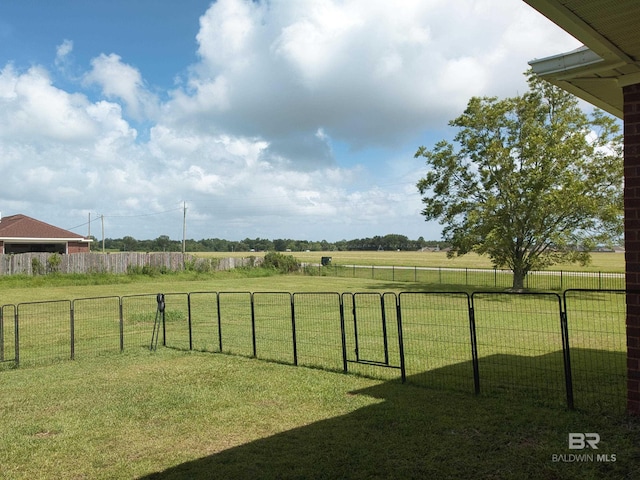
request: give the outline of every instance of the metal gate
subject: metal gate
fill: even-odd
[[[393,293],[353,293],[343,294],[343,301],[345,321],[345,338],[347,357],[347,362],[352,365],[351,371],[356,364],[400,370],[404,379],[401,326],[397,306],[397,296]],[[366,369],[356,368],[359,372],[366,373]]]

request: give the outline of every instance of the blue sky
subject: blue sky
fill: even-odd
[[[421,160],[412,158],[417,148],[454,135],[446,123],[460,114],[471,96],[513,96],[524,92],[527,61],[577,48],[578,43],[522,2],[498,0],[405,0],[401,3],[378,0],[167,1],[147,0],[28,0],[0,2],[0,210],[3,216],[22,213],[81,234],[88,233],[101,237],[99,215],[104,215],[105,237],[182,238],[183,204],[187,206],[187,238],[288,238],[331,241],[399,232],[412,238],[439,239],[440,226],[423,220],[416,184],[426,170]]]

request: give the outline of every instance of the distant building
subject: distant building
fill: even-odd
[[[33,252],[41,252],[67,254],[89,252],[91,240],[82,236],[24,215],[20,214],[0,218],[0,254],[17,254]]]

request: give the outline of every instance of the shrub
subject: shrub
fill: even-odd
[[[300,266],[295,258],[290,255],[286,255],[276,252],[269,252],[265,255],[262,267],[266,268],[274,269],[282,273],[291,273],[299,270]]]
[[[48,271],[52,273],[56,273],[59,271],[61,263],[62,263],[62,256],[58,253],[54,253],[48,257],[46,262],[47,262]]]
[[[45,268],[39,258],[35,257],[31,259],[32,274],[35,275],[43,275],[45,272]]]
[[[142,269],[143,267],[139,265],[128,264],[126,269],[126,273],[129,275],[140,275],[143,273]]]

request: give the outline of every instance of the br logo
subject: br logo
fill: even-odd
[[[598,449],[597,445],[600,441],[600,435],[596,433],[569,433],[568,438],[568,445],[569,449],[586,449],[584,448]]]

